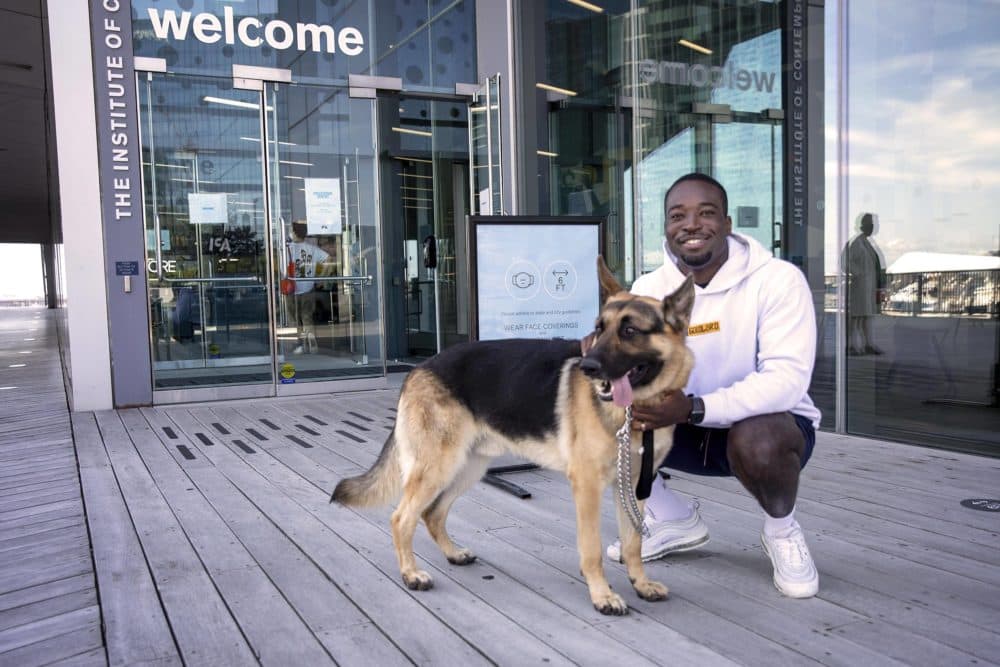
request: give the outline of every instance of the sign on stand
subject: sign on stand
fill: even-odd
[[[603,246],[604,218],[594,217],[470,216],[470,271],[471,285],[470,332],[474,340],[492,340],[508,338],[581,338],[592,330],[599,308],[599,286],[597,274],[597,258]]]

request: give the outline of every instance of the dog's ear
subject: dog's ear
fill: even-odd
[[[607,266],[602,256],[598,255],[597,262],[598,274],[600,289],[600,302],[602,306],[609,297],[623,290],[620,284]]]
[[[690,321],[695,295],[693,276],[689,275],[682,285],[674,292],[663,299],[663,313],[666,324],[679,334],[686,335]]]

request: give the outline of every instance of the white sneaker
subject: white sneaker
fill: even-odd
[[[773,581],[777,589],[788,598],[807,598],[815,596],[818,591],[818,574],[801,528],[796,521],[793,526],[783,535],[774,537],[768,536],[762,532],[761,541],[764,551],[771,559],[774,569]]]
[[[641,557],[644,562],[655,560],[670,554],[690,550],[707,543],[709,539],[707,526],[701,518],[697,501],[693,504],[691,516],[685,519],[665,521],[656,521],[646,514],[644,518],[644,524],[650,534],[642,539]],[[609,559],[622,563],[620,540],[616,541],[608,546],[606,552]]]

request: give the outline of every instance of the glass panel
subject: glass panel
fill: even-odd
[[[173,389],[273,381],[269,327],[264,176],[262,167],[260,97],[258,92],[233,89],[231,81],[157,74],[139,74],[139,104],[141,127],[154,389]]]
[[[628,57],[626,49],[631,18],[628,1],[614,0],[599,3],[604,11],[598,13],[585,7],[558,0],[550,0],[533,8],[534,17],[527,17],[544,25],[544,31],[531,29],[528,22],[521,27],[525,35],[536,35],[535,49],[541,57],[536,63],[527,59],[524,68],[531,79],[524,85],[527,118],[537,118],[537,130],[529,125],[523,132],[528,143],[525,159],[540,175],[535,182],[528,180],[526,198],[537,200],[540,213],[555,215],[607,215],[606,244],[602,252],[610,267],[620,274],[627,273],[631,261],[631,156],[633,108],[624,88]]]
[[[404,0],[389,2],[381,1],[368,3],[378,8],[372,12],[375,34],[371,72],[377,75],[401,77],[404,91],[434,91],[454,93],[456,83],[469,83],[478,81],[475,55],[476,33],[474,0],[423,0],[419,2]]]
[[[265,87],[268,173],[272,205],[271,233],[274,244],[277,356],[280,383],[290,384],[354,376],[383,375],[381,310],[376,272],[378,267],[372,100],[350,99],[346,88],[270,84]]]
[[[404,96],[387,98],[382,103],[383,117],[380,142],[385,158],[383,165],[384,216],[387,242],[393,247],[389,254],[405,258],[403,266],[390,266],[390,283],[401,287],[392,298],[403,301],[389,307],[401,321],[391,329],[405,331],[405,337],[390,344],[392,358],[409,361],[428,356],[456,342],[468,340],[468,282],[465,277],[466,217],[469,211],[469,144],[468,111],[464,100],[435,100]]]
[[[1000,207],[1000,163],[998,159],[996,103],[1000,87],[994,55],[1000,36],[1000,5],[984,0],[888,0],[876,3],[850,3],[846,29],[850,39],[847,67],[840,80],[847,88],[846,138],[847,210],[832,211],[826,223],[832,243],[826,248],[826,274],[843,275],[846,342],[846,418],[849,432],[1000,455],[1000,405],[998,401],[998,364],[1000,360],[1000,241],[994,212]],[[836,62],[835,40],[829,40],[828,60]]]
[[[131,0],[134,55],[165,59],[171,71],[226,77],[231,76],[233,63],[292,70],[295,81],[344,85],[350,73],[400,77],[405,89],[454,93],[456,83],[477,82],[475,12],[475,0],[357,0],[349,2],[336,0],[238,0]]]
[[[653,270],[662,265],[663,199],[667,188],[678,176],[694,171],[712,174],[727,188],[735,232],[751,236],[771,248],[776,227],[782,220],[781,82],[780,3],[679,2],[675,0],[640,0],[638,55],[638,78],[633,89],[645,115],[639,124],[637,154],[643,156],[638,165],[637,225],[640,236],[639,274]]]

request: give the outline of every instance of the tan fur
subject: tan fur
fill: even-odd
[[[373,468],[360,476],[340,481],[331,500],[358,507],[387,502],[395,492],[402,496],[391,518],[391,530],[402,577],[409,588],[424,590],[434,585],[429,574],[417,567],[412,548],[413,534],[421,518],[449,561],[458,565],[473,562],[474,554],[453,544],[444,527],[452,502],[481,477],[492,457],[508,450],[547,467],[563,471],[569,479],[576,507],[578,553],[593,605],[604,614],[626,614],[626,602],[611,590],[603,573],[600,529],[600,507],[603,491],[615,478],[617,444],[613,435],[624,421],[624,409],[596,397],[597,382],[578,369],[579,359],[571,359],[562,368],[556,408],[558,430],[552,437],[541,439],[511,439],[489,427],[446,389],[432,372],[419,368],[412,372],[402,387],[395,427]],[[673,327],[643,338],[643,351],[654,350],[664,367],[652,382],[634,390],[636,403],[684,386],[694,359],[683,343],[694,289],[689,282],[664,302],[626,294],[605,268],[601,275],[603,332],[589,338],[589,343],[608,354],[628,353],[637,342],[618,340],[617,323],[624,317],[638,317],[650,310],[631,307],[643,302],[667,313]],[[668,588],[646,577],[641,559],[640,538],[620,506],[618,520],[624,563],[637,594],[645,600],[665,599]],[[654,460],[663,461],[672,440],[672,427],[655,432]],[[640,470],[641,432],[632,431],[632,489],[637,482]]]

